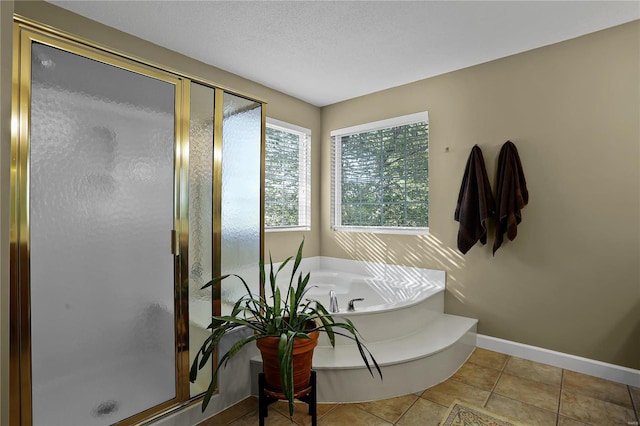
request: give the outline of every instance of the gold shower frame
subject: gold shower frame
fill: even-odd
[[[182,298],[188,291],[188,262],[189,223],[188,218],[188,160],[190,120],[190,92],[191,82],[214,88],[214,136],[212,228],[213,277],[221,274],[221,247],[222,105],[224,92],[251,100],[261,105],[262,116],[261,131],[261,165],[259,257],[264,253],[264,156],[266,116],[265,101],[179,71],[87,40],[20,16],[14,15],[14,30],[10,199],[11,200],[10,265],[10,426],[28,426],[32,425],[31,364],[29,245],[30,226],[29,219],[29,147],[31,60],[31,44],[37,42],[173,84],[175,88],[174,204],[174,227],[167,239],[167,247],[174,255],[174,285],[176,380],[176,397],[115,424],[121,426],[145,423],[180,409],[199,403],[204,396],[190,397],[189,378],[188,312],[183,311]],[[221,293],[219,284],[213,290],[213,315],[221,315]]]

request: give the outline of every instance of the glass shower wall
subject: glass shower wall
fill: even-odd
[[[27,425],[87,425],[134,424],[164,411],[175,409],[205,391],[211,379],[211,364],[201,371],[195,384],[188,384],[187,350],[192,361],[207,334],[212,315],[228,314],[234,302],[246,292],[238,280],[229,279],[211,289],[200,289],[215,275],[234,273],[245,278],[254,294],[260,294],[258,264],[262,251],[262,169],[264,118],[262,103],[92,47],[83,42],[66,40],[18,24],[17,87],[14,106],[19,125],[13,130],[12,150],[17,166],[12,178],[12,307],[11,347],[20,362],[12,360],[13,378],[24,385],[12,406]]]
[[[205,290],[200,289],[213,278],[213,190],[214,107],[215,89],[192,82],[190,90],[189,182],[189,303],[189,366],[193,362],[195,355],[207,336],[206,327],[210,324],[213,313],[213,299],[211,286]],[[190,384],[190,397],[195,396],[205,391],[211,379],[211,361],[199,372],[196,382]]]
[[[261,250],[261,221],[260,202],[261,186],[262,104],[220,90],[216,95],[216,89],[192,82],[190,90],[189,186],[189,334],[190,365],[201,345],[208,335],[206,328],[215,314],[227,315],[238,298],[246,294],[244,286],[236,278],[230,278],[204,290],[200,288],[211,280],[214,275],[237,274],[245,278],[254,294],[259,294],[258,277],[258,262]],[[190,396],[194,397],[206,390],[210,382],[212,371],[212,359],[199,373],[196,382],[190,385]],[[213,124],[222,117],[221,126],[217,127]],[[215,218],[217,210],[221,215]],[[218,258],[221,262],[215,267]]]
[[[173,228],[175,119],[175,85],[167,82],[90,59],[36,42],[32,46],[32,65],[29,189],[32,395],[33,425],[105,425],[112,424],[176,397],[176,368],[174,290],[174,260],[169,243],[169,231]]]
[[[221,274],[235,273],[243,277],[254,294],[259,295],[259,274],[258,261],[261,257],[261,230],[261,187],[262,105],[258,102],[225,92],[223,103],[222,185],[221,252]],[[235,302],[247,292],[237,280],[229,278],[221,283],[222,315],[229,314]]]

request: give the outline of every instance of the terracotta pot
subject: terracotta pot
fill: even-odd
[[[315,331],[308,334],[309,339],[296,338],[294,342],[293,355],[293,370],[294,394],[304,389],[309,386],[314,348],[317,344],[319,335],[319,331]],[[271,390],[281,393],[282,389],[280,378],[280,371],[278,361],[278,350],[279,338],[273,337],[266,337],[256,341],[257,347],[261,351],[263,363],[263,370],[267,387]]]

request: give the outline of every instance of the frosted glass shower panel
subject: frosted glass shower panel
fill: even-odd
[[[254,293],[259,294],[259,278],[258,261],[260,257],[260,227],[261,149],[262,106],[258,103],[226,92],[224,96],[222,163],[222,173],[221,270],[222,274],[235,273],[241,275],[247,282]],[[228,314],[236,300],[247,292],[238,280],[228,279],[222,282],[222,315]]]
[[[29,201],[30,205],[30,267],[32,355],[32,401],[34,425],[105,425],[112,424],[176,397],[175,369],[174,266],[169,237],[173,224],[175,88],[173,84],[35,42],[32,46],[31,116]]]
[[[210,324],[213,311],[212,288],[200,289],[212,279],[212,231],[213,179],[214,97],[215,89],[191,82],[189,157],[189,336],[190,365],[207,335],[206,327]],[[211,379],[211,362],[209,361],[205,369],[198,374],[196,382],[190,384],[190,396],[195,396],[205,391]]]

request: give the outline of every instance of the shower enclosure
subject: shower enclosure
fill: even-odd
[[[229,282],[205,291],[199,288],[214,276],[232,271],[254,279],[253,290],[259,292],[257,264],[262,252],[262,223],[261,194],[264,118],[262,102],[81,43],[71,37],[17,19],[14,61],[14,127],[12,147],[11,336],[11,423],[18,425],[93,425],[132,424],[198,398],[209,383],[206,375],[193,385],[188,382],[190,355],[202,344],[211,315],[225,313],[226,304],[244,290]]]

